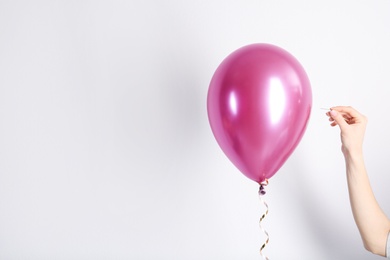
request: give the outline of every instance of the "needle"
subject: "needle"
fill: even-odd
[[[330,109],[328,108],[320,108],[321,110],[325,110],[330,111]]]

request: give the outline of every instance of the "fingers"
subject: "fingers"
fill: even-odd
[[[367,123],[367,118],[362,114],[353,108],[349,106],[335,106],[337,107],[332,107],[331,110],[334,110],[342,114],[343,116],[346,120],[348,124],[365,123],[363,124]]]
[[[341,129],[345,128],[348,124],[348,118],[344,117],[346,116],[336,110],[331,110],[330,112],[330,116],[334,119],[334,123],[335,123],[340,126]]]
[[[336,106],[329,109],[331,110],[335,110],[342,114],[346,118],[355,118],[362,117],[362,116],[358,111],[353,108],[349,106]]]
[[[349,106],[336,106],[331,108],[331,111],[327,112],[326,114],[329,118],[330,123],[331,121],[331,126],[335,126],[338,125],[342,128],[347,127],[345,126],[350,125],[358,123],[363,123],[367,121],[365,116],[361,114],[356,110],[353,108]]]
[[[329,117],[328,119],[331,123],[330,125],[333,127],[337,125],[338,125],[334,118],[332,116],[330,112],[328,112],[325,114]],[[350,120],[352,119],[346,118],[343,114],[344,120],[348,123],[350,123]]]

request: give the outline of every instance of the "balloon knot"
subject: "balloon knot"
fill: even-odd
[[[268,185],[268,179],[266,179],[262,182],[260,182],[259,193],[259,195],[265,195],[266,193],[265,189],[264,187]]]

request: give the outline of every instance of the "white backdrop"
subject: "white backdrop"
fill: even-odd
[[[388,157],[390,119],[386,116],[390,110],[389,94],[390,80],[390,0],[303,1],[223,0],[109,1],[0,1],[0,259],[171,259],[262,259],[258,251],[265,238],[258,226],[258,220],[264,209],[257,197],[258,185],[245,177],[233,166],[218,147],[208,123],[206,107],[208,84],[217,66],[231,52],[249,43],[264,42],[278,45],[296,56],[308,73],[313,88],[313,110],[306,133],[295,152],[271,180],[265,198],[271,211],[263,223],[270,235],[270,242],[263,252],[271,259],[306,260],[381,259],[364,250],[350,210],[338,129],[330,127],[321,107],[352,105],[370,118],[365,141],[366,163],[375,194],[384,211],[390,216],[390,161]]]

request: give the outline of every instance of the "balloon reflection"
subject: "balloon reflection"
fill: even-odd
[[[237,102],[237,98],[235,92],[231,91],[233,92],[230,92],[229,99],[229,105],[230,111],[231,111],[233,115],[237,115],[238,110],[237,112],[238,107]]]
[[[277,78],[272,78],[270,79],[269,92],[269,110],[271,122],[273,124],[277,124],[280,120],[284,113],[284,112],[286,105],[286,96],[282,82]]]

